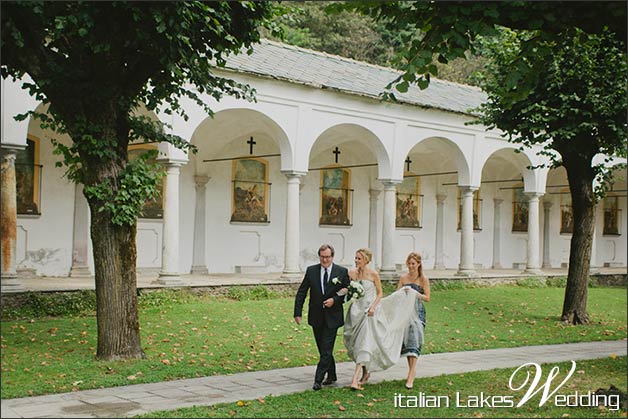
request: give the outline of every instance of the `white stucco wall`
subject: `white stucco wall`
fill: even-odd
[[[288,182],[281,170],[307,172],[308,168],[321,167],[333,163],[331,151],[337,144],[342,151],[340,164],[375,163],[379,166],[356,168],[351,170],[352,206],[352,227],[319,226],[320,171],[312,171],[303,176],[300,197],[300,265],[302,269],[317,260],[316,251],[321,243],[328,242],[337,247],[336,262],[348,266],[353,265],[354,250],[369,245],[369,188],[383,189],[378,179],[402,179],[406,155],[412,155],[414,173],[455,172],[459,174],[421,177],[422,211],[422,229],[396,229],[393,252],[395,264],[403,264],[409,251],[421,251],[427,268],[434,265],[436,233],[436,194],[447,194],[444,210],[443,262],[447,268],[457,269],[460,259],[460,233],[457,229],[458,215],[458,188],[454,183],[481,187],[481,231],[474,232],[474,263],[487,269],[493,264],[493,198],[501,198],[501,265],[507,269],[526,262],[527,233],[512,232],[512,190],[501,184],[482,184],[484,165],[490,165],[495,177],[502,179],[524,177],[527,192],[544,192],[546,174],[525,170],[527,164],[538,160],[531,150],[524,156],[514,156],[513,146],[500,139],[497,133],[485,133],[481,127],[464,125],[469,116],[406,105],[385,104],[376,100],[273,80],[237,75],[238,80],[251,83],[257,90],[257,104],[226,98],[218,104],[208,99],[218,117],[212,122],[196,105],[188,104],[190,120],[185,122],[177,117],[168,117],[174,131],[199,146],[199,155],[191,156],[180,172],[179,271],[187,274],[192,266],[195,223],[195,174],[211,177],[206,187],[205,261],[210,272],[234,272],[237,266],[253,271],[281,271],[284,263],[286,186]],[[40,161],[43,167],[40,217],[18,217],[18,267],[34,268],[41,275],[67,275],[71,267],[74,187],[63,176],[63,168],[55,168],[49,136],[31,122],[28,133],[41,138]],[[256,136],[255,155],[281,153],[281,157],[269,157],[270,223],[231,223],[232,161],[203,163],[202,159],[246,155],[248,136]],[[597,209],[596,263],[626,266],[626,193],[619,200],[621,236],[602,235],[603,209]],[[161,265],[163,220],[138,220],[138,268],[157,270]],[[560,234],[560,196],[547,194],[543,199],[552,201],[550,231],[550,263],[555,268],[568,261],[570,235]],[[379,194],[377,207],[378,245],[375,261],[381,261],[383,194]],[[543,257],[543,204],[540,208],[540,261]]]

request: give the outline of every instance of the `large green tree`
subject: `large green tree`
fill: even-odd
[[[403,70],[403,74],[389,85],[404,93],[413,82],[423,89],[428,87],[431,75],[438,75],[438,69],[433,61],[446,62],[463,57],[482,36],[484,52],[492,58],[487,67],[487,75],[480,81],[490,100],[480,109],[480,122],[506,131],[508,140],[527,146],[540,145],[544,154],[550,157],[554,165],[561,164],[565,167],[571,191],[575,230],[572,236],[568,277],[562,313],[562,320],[572,323],[589,323],[586,305],[596,200],[603,196],[608,174],[605,165],[593,165],[593,157],[599,153],[611,156],[625,156],[627,132],[626,121],[626,90],[628,83],[626,65],[626,2],[446,2],[398,1],[394,2],[348,2],[335,8],[356,10],[369,15],[391,30],[400,29],[404,46],[399,52],[397,63]],[[383,95],[394,100],[393,89]],[[594,189],[596,179],[602,187]],[[491,46],[490,37],[498,38]],[[504,27],[514,30],[499,32]]]
[[[133,141],[169,142],[184,148],[187,142],[164,133],[163,127],[137,112],[143,107],[150,111],[176,112],[185,116],[179,100],[184,97],[194,100],[212,114],[200,95],[207,94],[217,99],[226,94],[251,100],[253,92],[250,88],[214,74],[215,67],[223,65],[225,56],[259,40],[258,26],[273,14],[270,3],[249,1],[229,2],[62,2],[26,1],[21,2],[2,2],[2,76],[19,78],[26,74],[34,81],[23,86],[49,107],[46,114],[30,113],[42,121],[43,126],[68,134],[72,141],[69,147],[57,142],[57,152],[62,155],[70,179],[83,184],[91,215],[91,235],[95,268],[98,337],[97,357],[108,360],[144,356],[140,341],[136,288],[136,248],[135,241],[137,217],[145,200],[155,196],[157,177],[147,157],[129,161],[126,147]]]

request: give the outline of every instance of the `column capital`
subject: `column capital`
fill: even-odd
[[[402,180],[394,179],[378,179],[383,185],[385,190],[388,189],[395,188],[398,184],[402,183]]]
[[[211,178],[210,176],[201,175],[197,175],[193,177],[197,188],[204,188],[208,182]]]
[[[444,203],[447,197],[447,195],[443,194],[437,194],[436,197],[437,203],[440,204]]]
[[[288,179],[292,179],[294,178],[298,179],[306,175],[308,173],[306,172],[290,170],[281,170],[281,173],[285,175]]]
[[[474,192],[478,190],[480,188],[475,186],[469,185],[458,185],[458,187],[461,191],[463,193]]]
[[[188,163],[188,160],[182,159],[173,158],[165,157],[159,157],[155,160],[163,165],[168,168],[175,167],[179,167]]]
[[[494,198],[493,200],[496,207],[500,206],[503,201],[503,199],[501,198]]]
[[[548,200],[544,200],[543,203],[544,210],[545,210],[549,211],[552,206],[553,206],[553,202],[552,202]]]
[[[544,194],[545,193],[537,192],[524,192],[525,196],[527,196],[528,200],[537,199],[537,200],[541,198]]]
[[[18,144],[6,143],[2,143],[1,146],[2,155],[15,155],[18,151],[22,151],[26,148],[26,144]]]

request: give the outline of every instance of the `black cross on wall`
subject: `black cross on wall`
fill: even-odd
[[[410,169],[410,164],[412,163],[412,159],[411,161],[408,154],[407,160],[406,158],[405,162],[407,167],[406,171],[407,170],[409,173]]]
[[[250,153],[252,156],[253,152],[253,147],[256,143],[253,138],[254,137],[250,137],[250,140],[246,141],[248,142],[246,143],[250,145]]]
[[[338,161],[338,155],[342,153],[340,152],[338,147],[336,145],[334,152],[333,150],[333,154],[335,154],[335,162],[337,165]]]

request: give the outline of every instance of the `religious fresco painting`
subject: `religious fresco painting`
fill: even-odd
[[[233,185],[231,222],[269,223],[268,208],[268,196],[269,192],[268,173],[268,161],[261,159],[238,159],[233,161],[232,168],[232,181]]]
[[[396,199],[396,227],[416,228],[420,228],[420,178],[412,173],[408,173],[402,182],[397,188]]]
[[[618,219],[619,221],[618,196],[607,196],[604,200],[604,218],[603,235],[620,235]]]
[[[513,215],[512,232],[528,232],[528,202],[527,198],[524,193],[524,188],[520,187],[513,190]]]
[[[573,233],[573,229],[574,225],[573,220],[573,211],[572,207],[571,196],[569,190],[562,190],[560,196],[560,233],[570,234]]]
[[[480,198],[480,191],[479,189],[473,192],[473,230],[481,230],[480,220],[480,216],[481,204],[482,200]],[[458,189],[458,230],[460,230],[461,217],[462,213],[462,202],[461,191],[462,190]]]
[[[152,219],[163,219],[164,196],[163,177],[157,181],[157,190],[161,192],[157,196],[151,199],[146,200],[139,214],[139,218]],[[156,150],[156,146],[136,145],[130,145],[128,151],[128,157],[130,161],[138,158],[149,150]],[[156,163],[156,157],[151,157],[145,161],[151,165]]]
[[[321,170],[321,212],[319,224],[324,225],[350,225],[350,173],[349,169],[335,168]]]
[[[23,150],[18,151],[16,155],[15,165],[16,187],[16,204],[17,214],[31,214],[35,215],[40,214],[39,203],[39,190],[41,166],[37,164],[38,146],[38,141],[29,138],[27,141],[27,147]]]

